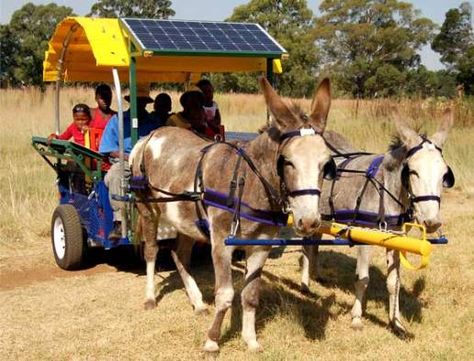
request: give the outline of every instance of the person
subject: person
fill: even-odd
[[[199,88],[193,88],[181,94],[180,103],[184,110],[175,114],[174,114],[169,117],[166,125],[179,127],[192,130],[199,134],[212,139],[217,133],[207,125],[203,108],[204,100],[204,96]]]
[[[112,91],[109,85],[105,84],[101,84],[96,87],[95,92],[95,99],[97,103],[97,107],[91,109],[91,117],[92,115],[91,127],[99,129],[105,129],[106,126],[111,117],[117,113],[110,108],[112,100]]]
[[[159,127],[166,125],[168,118],[171,114],[170,114],[172,107],[172,101],[170,96],[166,93],[161,93],[156,96],[154,103],[154,110],[151,114],[151,117],[157,122]]]
[[[107,124],[110,119],[116,112],[110,108],[112,100],[112,91],[110,87],[106,84],[101,84],[96,87],[95,92],[95,99],[97,103],[97,108],[91,108],[91,113],[92,119],[90,125],[91,149],[97,151],[99,147],[101,137],[104,130]]]
[[[205,118],[208,126],[218,135],[221,131],[221,117],[219,109],[217,104],[214,100],[214,89],[211,82],[207,79],[202,79],[195,85],[203,92],[204,96],[204,102],[203,106],[205,114]]]
[[[91,121],[91,115],[90,108],[85,104],[80,103],[75,105],[72,110],[73,121],[67,128],[64,132],[58,135],[54,133],[50,134],[47,139],[48,145],[52,139],[68,140],[72,138],[74,142],[78,144],[83,146],[87,146],[86,140],[88,144],[88,133],[89,125]]]
[[[118,115],[116,114],[108,122],[103,133],[99,148],[99,152],[109,157],[110,164],[112,164],[104,179],[105,184],[109,190],[109,199],[113,210],[114,224],[114,228],[108,235],[109,240],[115,241],[121,238],[122,209],[124,208],[124,203],[113,199],[112,195],[119,195],[121,192],[121,176],[119,160],[119,142]],[[147,135],[158,127],[156,122],[152,119],[146,109],[147,104],[153,103],[153,99],[149,95],[149,91],[145,85],[139,84],[137,87],[137,108],[138,130],[138,136],[142,137]],[[132,149],[131,132],[131,123],[130,108],[123,113],[124,133],[124,177],[127,183],[130,177],[130,168],[128,162],[129,155]],[[129,102],[131,97],[128,95],[123,98]]]

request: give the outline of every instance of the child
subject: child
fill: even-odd
[[[97,103],[97,107],[91,109],[91,114],[92,120],[90,126],[91,128],[100,129],[104,129],[108,122],[111,117],[117,113],[110,108],[111,103],[112,99],[112,92],[110,87],[106,84],[101,84],[96,87],[95,92],[95,99]]]
[[[77,104],[72,108],[73,118],[73,123],[69,125],[67,129],[62,133],[60,135],[52,134],[48,137],[48,143],[50,143],[52,139],[68,140],[72,137],[74,142],[83,146],[87,145],[85,141],[86,139],[85,134],[88,130],[89,124],[91,120],[91,116],[90,109],[87,105],[83,104]]]
[[[149,115],[153,120],[157,122],[159,127],[166,125],[168,119],[171,114],[170,113],[172,109],[172,100],[170,96],[166,93],[161,93],[156,96],[154,103],[154,111]]]
[[[213,87],[211,83],[208,79],[201,79],[196,85],[203,92],[204,96],[204,103],[203,107],[205,114],[206,121],[209,128],[216,134],[220,134],[221,132],[220,128],[221,122],[221,118],[219,110],[217,103],[213,99],[213,95],[214,91]]]

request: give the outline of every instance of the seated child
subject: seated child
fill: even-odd
[[[183,108],[183,111],[169,116],[166,125],[171,126],[175,126],[192,130],[197,133],[211,139],[218,133],[214,132],[213,129],[208,126],[205,120],[205,116],[203,107],[204,95],[199,89],[192,89],[183,93],[180,98],[180,102]]]
[[[95,99],[97,103],[97,107],[90,109],[92,120],[90,127],[98,129],[105,129],[108,122],[111,117],[117,113],[110,108],[112,100],[112,91],[110,87],[106,84],[101,84],[96,87],[95,92]]]
[[[172,109],[172,100],[170,96],[166,93],[161,93],[156,96],[154,103],[154,111],[149,115],[153,120],[157,122],[158,127],[165,126],[168,119],[171,114],[170,113]]]
[[[207,124],[213,131],[216,135],[220,133],[221,117],[217,103],[213,99],[214,89],[211,83],[208,79],[202,79],[195,85],[203,92],[204,96],[204,102],[203,107]]]
[[[72,108],[73,117],[73,121],[64,132],[58,135],[54,133],[48,136],[48,143],[50,143],[52,139],[68,140],[72,137],[74,142],[83,146],[86,146],[86,139],[85,134],[88,130],[89,124],[91,120],[91,115],[90,110],[88,106],[84,104],[77,104]]]

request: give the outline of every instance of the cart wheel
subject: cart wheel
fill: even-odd
[[[66,270],[78,269],[81,265],[85,255],[85,248],[82,229],[79,216],[75,208],[71,205],[59,205],[55,210],[53,214],[51,226],[52,247],[56,262],[59,267]]]

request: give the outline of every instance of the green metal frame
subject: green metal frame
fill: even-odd
[[[32,146],[49,165],[57,172],[60,170],[61,164],[61,160],[72,161],[76,163],[86,175],[88,177],[95,182],[101,180],[103,176],[102,167],[105,158],[100,154],[75,143],[68,141],[54,139],[48,142],[47,138],[34,136],[32,139]],[[94,160],[96,164],[95,170],[91,169],[87,164],[87,159]],[[49,158],[49,157],[57,159],[57,163],[54,164]]]

